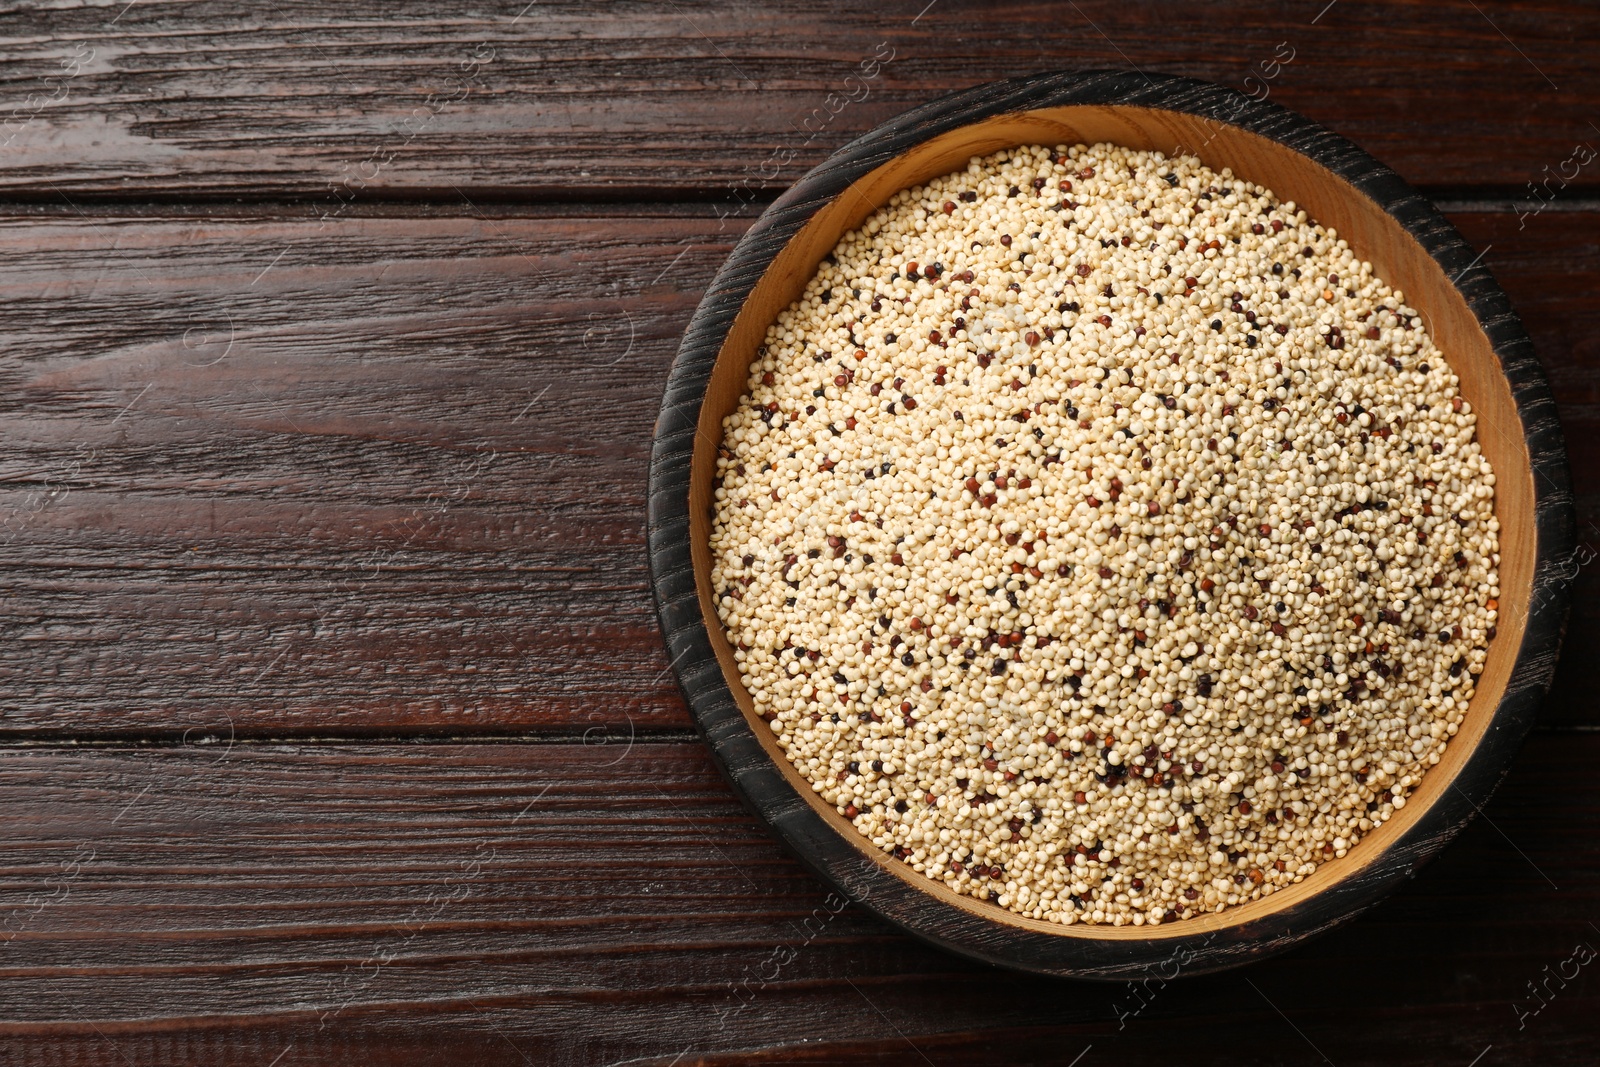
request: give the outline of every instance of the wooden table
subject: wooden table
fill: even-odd
[[[1600,854],[1599,567],[1578,567],[1567,651],[1542,725],[1484,814],[1407,889],[1341,930],[1246,970],[1138,989],[994,973],[923,946],[830,897],[739,808],[693,734],[652,618],[643,545],[643,483],[652,422],[681,328],[731,243],[779,189],[855,134],[944,91],[1047,68],[1114,66],[1187,73],[1263,93],[1356,140],[1439,202],[1491,267],[1522,313],[1559,397],[1586,542],[1600,541],[1600,67],[1600,11],[1568,3],[1007,4],[561,4],[255,4],[119,0],[7,15],[1,26],[0,285],[6,309],[0,353],[0,629],[0,1064],[1082,1064],[1593,1064],[1600,1056]]]

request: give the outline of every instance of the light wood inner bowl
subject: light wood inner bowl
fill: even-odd
[[[812,217],[775,258],[744,303],[719,353],[700,413],[690,489],[691,544],[701,611],[725,678],[757,739],[793,788],[864,856],[936,899],[1002,924],[1074,938],[1141,939],[1188,936],[1264,919],[1361,872],[1443,795],[1487,730],[1510,676],[1526,623],[1535,564],[1534,486],[1529,453],[1513,398],[1492,346],[1464,299],[1434,259],[1382,207],[1319,164],[1277,142],[1229,125],[1178,112],[1127,106],[1068,106],[1001,115],[932,138],[865,175]],[[1172,154],[1181,148],[1211,168],[1266,187],[1281,201],[1293,201],[1318,223],[1330,227],[1422,316],[1430,334],[1460,380],[1460,392],[1477,413],[1477,439],[1496,476],[1494,509],[1500,523],[1499,618],[1484,670],[1457,735],[1399,812],[1361,839],[1345,856],[1322,864],[1306,880],[1254,901],[1161,926],[1062,925],[1024,917],[953,891],[881,853],[817,794],[776,745],[771,730],[756,714],[714,605],[709,544],[716,459],[723,418],[734,410],[745,391],[749,365],[770,324],[799,294],[840,238],[901,190],[965,167],[970,158],[1019,145],[1069,145],[1102,142]]]

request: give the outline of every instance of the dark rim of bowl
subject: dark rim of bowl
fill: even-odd
[[[712,755],[741,798],[816,875],[858,904],[916,936],[964,956],[998,965],[1060,976],[1118,979],[1159,972],[1206,973],[1276,954],[1365,910],[1409,877],[1470,821],[1510,767],[1552,678],[1564,629],[1573,562],[1575,528],[1564,445],[1550,389],[1520,321],[1482,260],[1429,201],[1355,145],[1287,109],[1205,81],[1111,70],[1043,74],[987,84],[948,95],[897,116],[838,150],[778,198],[749,228],[707,290],[688,327],[668,379],[655,431],[648,480],[648,547],[654,594],[671,664]],[[1536,564],[1527,625],[1507,687],[1483,737],[1447,792],[1362,871],[1260,920],[1186,937],[1165,928],[1158,939],[1102,939],[1057,935],[1011,926],[938,900],[867,856],[811,807],[775,768],[737,704],[710,644],[700,606],[691,556],[688,498],[696,428],[714,362],[736,314],[775,256],[817,211],[862,176],[931,137],[998,115],[1073,104],[1139,106],[1182,112],[1237,126],[1291,148],[1337,174],[1392,215],[1453,279],[1501,360],[1525,433],[1535,482]]]

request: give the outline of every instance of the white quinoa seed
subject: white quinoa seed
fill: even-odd
[[[1266,190],[1183,158],[1104,145],[1004,150],[896,197],[838,243],[799,299],[772,324],[719,452],[711,582],[746,687],[793,766],[871,842],[932,880],[1026,916],[1062,923],[1155,924],[1228,908],[1300,881],[1394,814],[1456,733],[1494,633],[1498,593],[1494,477],[1474,438],[1475,417],[1418,316],[1330,231]]]

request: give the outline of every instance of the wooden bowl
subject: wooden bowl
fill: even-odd
[[[1361,150],[1298,115],[1207,82],[1118,71],[1044,75],[980,86],[914,109],[844,147],[778,199],[750,228],[710,287],[691,321],[669,378],[656,430],[650,470],[648,536],[654,588],[671,662],[712,753],[741,797],[811,869],[850,899],[923,939],[976,959],[1039,973],[1108,979],[1212,971],[1278,952],[1369,907],[1414,872],[1470,820],[1509,768],[1552,676],[1563,631],[1574,550],[1574,523],[1563,442],[1547,383],[1508,301],[1478,257],[1434,207]],[[1478,439],[1497,476],[1495,510],[1500,522],[1500,620],[1477,689],[1457,736],[1400,812],[1306,879],[1259,900],[1160,926],[1061,925],[1030,919],[951,891],[874,848],[799,776],[751,705],[713,603],[709,574],[713,479],[722,421],[745,392],[749,364],[770,323],[799,293],[837,240],[900,190],[963,167],[972,156],[1024,144],[1106,143],[1190,154],[1295,202],[1338,234],[1420,313],[1478,415]]]

